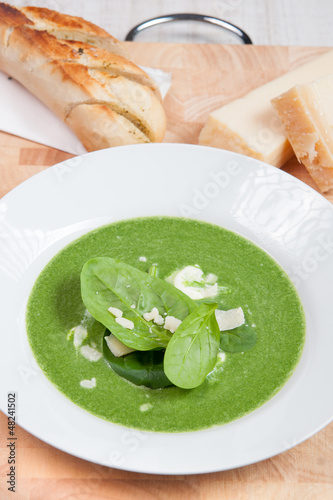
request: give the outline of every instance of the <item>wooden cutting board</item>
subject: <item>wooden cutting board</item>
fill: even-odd
[[[230,471],[194,476],[158,476],[127,472],[96,465],[69,455],[42,442],[17,426],[17,494],[7,492],[6,476],[8,472],[7,417],[0,413],[0,499],[35,500],[97,500],[116,499],[203,500],[266,500],[333,499],[333,423],[311,438],[287,452],[262,462]],[[135,63],[162,69],[172,74],[172,87],[165,100],[168,124],[165,142],[197,143],[198,135],[210,111],[301,64],[318,54],[323,53],[328,48],[234,46],[126,43]],[[0,132],[0,197],[31,176],[71,156],[65,153]],[[317,189],[306,170],[293,159],[283,169]],[[333,190],[324,196],[333,203]],[[2,382],[6,386],[11,384]]]

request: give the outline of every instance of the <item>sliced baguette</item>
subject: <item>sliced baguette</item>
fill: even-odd
[[[130,144],[146,143],[150,141],[141,131],[125,118],[115,112],[106,104],[90,103],[92,104],[84,103],[75,106],[68,115],[65,121],[85,146],[88,151],[105,148]]]
[[[127,52],[118,40],[112,36],[103,29],[90,22],[80,17],[69,16],[46,8],[41,8],[30,6],[21,8],[21,12],[27,16],[34,24],[34,29],[45,31],[53,35],[58,39],[63,40],[72,40],[81,41],[93,46],[102,48],[110,52],[122,55],[127,57]]]
[[[116,54],[111,53],[107,50],[94,47],[84,42],[80,42],[71,40],[55,40],[54,36],[45,31],[35,31],[24,25],[19,27],[11,33],[10,44],[8,43],[6,49],[6,59],[11,60],[24,60],[29,59],[32,64],[35,60],[36,64],[41,65],[42,61],[46,62],[50,61],[69,62],[80,64],[85,67],[103,71],[108,73],[113,76],[121,75],[140,84],[149,87],[161,101],[161,96],[157,84],[142,70],[137,66],[125,58]]]
[[[45,31],[53,35],[58,39],[63,40],[72,40],[81,41],[93,46],[102,48],[112,53],[127,56],[127,52],[118,40],[101,28],[81,18],[62,14],[45,8],[31,7],[30,6],[19,9],[4,3],[0,3],[0,23],[3,31],[7,30],[7,36],[9,36],[12,29],[21,26],[26,26],[38,31]]]
[[[43,102],[56,114],[71,127],[88,151],[114,145],[161,141],[164,135],[166,122],[160,94],[156,84],[145,72],[123,57],[85,41],[69,40],[60,40],[50,32],[37,29],[31,25],[32,19],[41,27],[50,26],[67,26],[70,35],[72,25],[74,29],[74,37],[86,27],[91,35],[107,38],[107,33],[94,26],[79,18],[74,18],[50,11],[44,16],[46,9],[24,8],[21,12],[0,3],[0,69],[16,79]],[[106,134],[103,139],[103,128]],[[112,140],[111,131],[115,134]]]

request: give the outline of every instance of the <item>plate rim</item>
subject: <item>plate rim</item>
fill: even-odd
[[[248,462],[227,468],[220,469],[220,468],[213,469],[209,468],[200,472],[196,471],[190,471],[186,472],[182,471],[177,472],[172,472],[137,470],[123,466],[118,467],[119,469],[143,473],[167,475],[197,474],[227,470],[237,467],[242,467],[265,460],[290,449],[295,446],[308,439],[328,425],[333,419],[333,414],[330,419],[321,425],[319,428],[315,429],[295,444],[292,444],[288,447],[282,446],[280,450],[264,457],[258,460],[255,458],[252,462]],[[59,165],[66,163],[69,160],[65,160],[34,175],[21,183],[3,197],[0,202],[11,200],[12,196],[16,197],[20,190],[25,190],[28,185],[38,183],[40,178],[50,176],[52,170]],[[212,150],[213,148],[202,146],[183,144],[155,144],[152,145],[123,146],[115,149],[121,149],[148,148],[153,147],[171,149],[176,147],[187,148],[198,148],[208,150]],[[330,210],[333,210],[332,204],[324,197],[314,189],[293,176],[287,172],[278,170],[281,175],[290,177],[292,181],[306,189],[312,196],[319,198],[321,202],[326,203]],[[27,428],[19,422],[17,423],[28,432],[54,447],[79,458],[89,459],[59,446],[33,433]],[[97,152],[86,153],[79,158],[95,156],[98,154],[104,155],[106,150],[112,154],[113,149],[101,150]],[[275,168],[259,160],[250,159],[253,164],[263,166],[266,168],[275,170]],[[221,150],[228,155],[235,156],[239,158],[250,160],[242,155]],[[151,434],[157,434],[150,431],[139,431]],[[102,464],[113,467],[105,463]],[[203,431],[194,431],[196,433]],[[7,413],[2,409],[5,414]]]

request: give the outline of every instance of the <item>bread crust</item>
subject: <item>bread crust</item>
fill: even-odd
[[[79,32],[83,38],[98,37],[111,40],[112,48],[115,39],[102,29],[82,19],[35,7],[25,7],[20,10],[0,3],[0,69],[16,79],[35,95],[72,128],[88,151],[116,145],[143,142],[158,142],[162,140],[165,132],[166,121],[159,91],[154,81],[142,70],[122,56],[109,50],[75,38]],[[54,31],[66,29],[66,39],[58,39]],[[72,33],[74,29],[74,39],[68,38]],[[105,137],[103,140],[103,126],[105,130]],[[113,140],[111,136],[112,130],[115,135]]]
[[[45,8],[41,8],[30,6],[20,9],[22,13],[26,15],[33,23],[35,29],[46,31],[60,39],[68,39],[86,42],[93,46],[100,47],[115,53],[126,56],[127,52],[118,40],[103,29],[92,23],[80,17],[72,16],[64,14]]]
[[[157,85],[146,73],[133,63],[120,55],[111,53],[107,50],[92,46],[82,41],[64,40],[58,40],[52,35],[45,31],[41,31],[33,30],[28,27],[21,25],[11,33],[11,42],[7,52],[7,58],[14,57],[28,58],[31,60],[36,58],[36,64],[43,59],[46,63],[49,60],[64,62],[71,62],[80,64],[86,67],[107,72],[111,75],[120,75],[148,87],[155,93],[159,100],[161,100],[161,96]],[[19,55],[13,56],[10,55],[14,49],[19,51]]]
[[[17,9],[7,4],[0,3],[0,53],[3,53],[4,49],[8,44],[8,39],[13,29],[19,26],[28,25],[33,25],[32,21],[29,19],[21,12]]]
[[[34,24],[42,24],[48,29],[49,28],[67,29],[71,31],[75,30],[87,34],[101,36],[107,38],[111,38],[118,42],[116,39],[103,29],[92,23],[80,17],[76,17],[64,14],[50,9],[31,6],[27,6],[20,9],[21,13],[31,19]]]
[[[150,142],[147,138],[141,131],[122,116],[116,113],[105,104],[93,103],[82,103],[74,107],[70,112],[65,121],[74,132],[82,143],[84,144],[87,151],[131,144],[137,144]]]
[[[31,25],[35,24],[25,15],[23,11],[21,11],[14,7],[8,4],[0,3],[0,23],[9,27],[14,27],[26,25]]]

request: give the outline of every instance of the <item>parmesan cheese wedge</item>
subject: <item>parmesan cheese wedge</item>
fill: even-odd
[[[331,75],[318,79],[308,84],[298,85],[272,100],[273,107],[284,124],[286,135],[299,161],[303,163],[323,193],[333,187],[333,73]]]
[[[109,349],[116,357],[120,357],[132,352],[135,350],[131,348],[122,343],[119,339],[111,334],[110,335],[105,337],[105,340]]]
[[[108,310],[109,312],[117,318],[121,318],[123,315],[123,311],[118,308],[113,307],[109,307]]]
[[[179,326],[183,322],[177,318],[176,318],[173,316],[166,316],[165,321],[164,328],[172,333],[174,333]]]
[[[210,114],[206,123],[201,132],[198,144],[225,149],[250,156],[278,167],[280,167],[293,156],[293,151],[285,135],[283,126],[280,119],[275,115],[271,105],[271,100],[295,85],[309,83],[315,78],[319,78],[333,73],[333,49],[323,55],[252,91],[243,97],[235,100]]]
[[[232,330],[244,324],[245,320],[243,311],[241,307],[237,308],[228,310],[227,311],[219,310],[215,310],[215,314],[220,331]]]
[[[116,317],[115,320],[118,324],[127,329],[132,330],[134,327],[134,322],[130,320],[123,317]]]
[[[155,306],[151,311],[143,314],[143,318],[147,321],[149,321],[153,320],[155,323],[156,324],[161,326],[164,322],[164,318],[160,315],[158,310]]]

